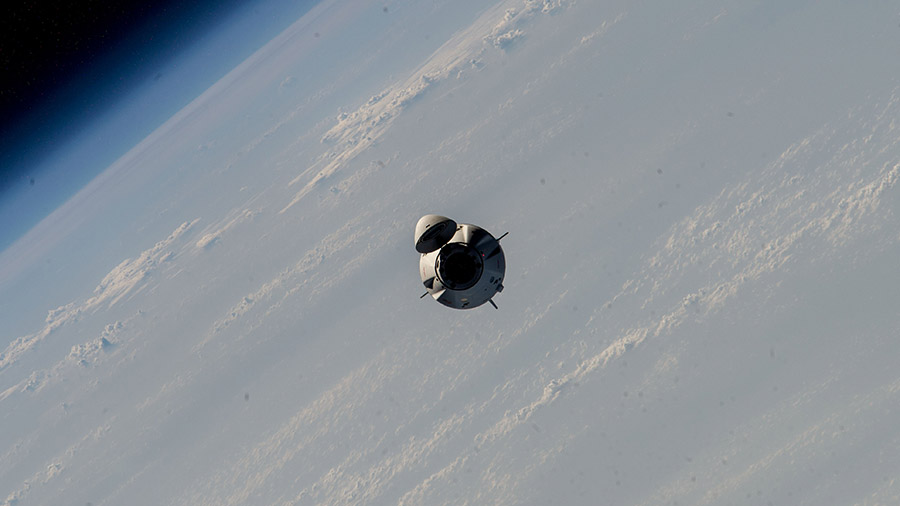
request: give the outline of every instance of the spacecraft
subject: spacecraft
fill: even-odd
[[[430,214],[419,219],[415,229],[415,248],[421,254],[419,266],[422,281],[427,291],[422,297],[429,295],[442,304],[455,309],[471,309],[488,302],[496,309],[492,297],[503,290],[502,282],[505,272],[505,256],[499,242],[506,234],[497,239],[479,226],[468,224],[458,224],[453,220],[443,216]]]

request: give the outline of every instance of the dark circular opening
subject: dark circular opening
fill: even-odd
[[[461,290],[469,288],[477,283],[483,269],[483,263],[479,254],[475,249],[459,243],[447,245],[442,249],[438,259],[438,274],[443,285],[452,290]]]
[[[463,284],[472,279],[475,275],[477,271],[477,265],[473,258],[464,253],[454,253],[446,259],[445,273],[446,277],[458,284]]]

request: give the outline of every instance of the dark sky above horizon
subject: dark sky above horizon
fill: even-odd
[[[35,160],[58,135],[58,118],[82,116],[124,94],[145,77],[146,69],[159,62],[172,57],[218,23],[226,15],[242,2],[235,0],[191,2],[186,3],[169,0],[150,2],[102,2],[98,0],[84,0],[77,2],[17,2],[4,8],[5,12],[0,21],[0,55],[3,70],[0,77],[0,193],[25,175],[25,167]]]
[[[0,252],[10,245],[96,175],[216,81],[317,3],[312,0],[258,0],[111,2],[84,0],[76,2],[18,2],[6,7],[0,22],[0,217]]]

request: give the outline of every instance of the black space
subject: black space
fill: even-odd
[[[125,93],[157,62],[175,55],[210,29],[241,2],[234,0],[190,2],[165,1],[149,2],[123,2],[91,0],[75,1],[14,1],[5,4],[0,21],[0,132],[0,191],[24,175],[22,167],[40,155],[41,145],[46,148],[55,138],[53,120],[63,115],[75,118],[94,112],[96,108]],[[36,139],[38,147],[35,153],[21,153],[20,147]]]

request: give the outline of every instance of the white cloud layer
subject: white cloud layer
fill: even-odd
[[[897,371],[900,229],[898,210],[900,84],[890,62],[900,35],[888,6],[724,2],[482,2],[458,0],[383,6],[360,2],[324,2],[147,139],[42,228],[40,266],[21,298],[53,309],[43,322],[25,302],[18,306],[33,332],[11,333],[0,359],[0,484],[8,504],[209,504],[896,504],[900,498],[900,375]],[[502,234],[509,267],[497,310],[450,311],[420,296],[412,229],[420,215],[434,211]]]

